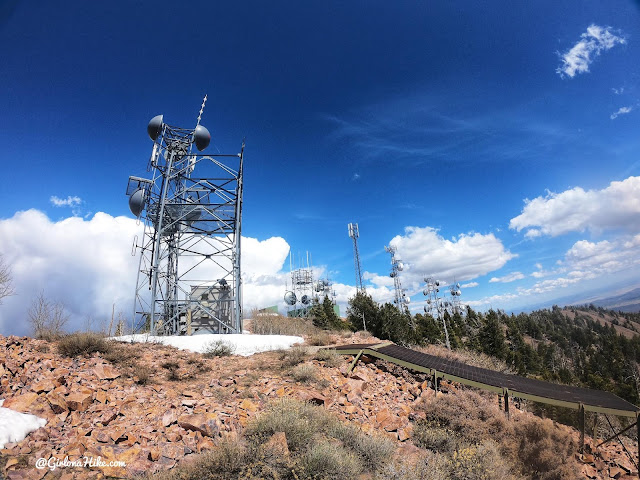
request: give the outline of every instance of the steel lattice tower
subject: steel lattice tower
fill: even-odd
[[[203,156],[192,152],[194,145],[198,151],[204,150],[210,142],[210,135],[207,129],[199,124],[206,100],[205,96],[195,129],[186,129],[165,124],[161,115],[154,117],[148,125],[148,134],[154,142],[147,170],[153,173],[151,179],[130,176],[127,190],[131,212],[144,221],[143,239],[134,239],[134,251],[140,247],[140,258],[135,295],[133,331],[149,328],[151,334],[242,333],[241,233],[244,142],[239,154]]]
[[[366,292],[362,279],[361,266],[360,258],[359,253],[357,242],[357,238],[359,237],[359,231],[358,224],[348,223],[348,229],[349,237],[353,239],[354,251],[354,259],[356,282],[356,288],[358,292]]]
[[[410,302],[410,298],[406,294],[403,288],[402,288],[399,276],[399,272],[403,270],[404,267],[402,263],[396,255],[396,248],[393,246],[385,246],[385,251],[391,254],[391,264],[392,266],[390,275],[394,280],[394,303],[402,313],[408,312],[408,303]]]
[[[424,312],[429,314],[434,318],[442,321],[445,334],[446,345],[449,350],[451,350],[447,326],[444,313],[447,307],[443,301],[443,299],[438,296],[440,283],[438,280],[435,280],[431,277],[425,277],[426,287],[423,291],[423,293],[427,298],[427,304],[424,308]]]

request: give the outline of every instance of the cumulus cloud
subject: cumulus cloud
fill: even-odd
[[[610,115],[610,119],[613,120],[619,116],[621,115],[630,113],[633,109],[632,107],[621,107],[615,112]]]
[[[570,49],[566,52],[560,55],[562,63],[555,71],[563,78],[568,77],[573,78],[576,74],[589,72],[589,67],[594,60],[598,56],[604,51],[611,49],[617,44],[625,44],[626,40],[624,36],[613,33],[610,27],[603,27],[593,24],[588,27],[586,32],[582,34],[580,40]]]
[[[53,206],[58,207],[74,207],[79,205],[82,203],[82,199],[77,196],[69,196],[65,199],[62,199],[54,195],[50,197],[50,201]]]
[[[526,236],[530,236],[529,231],[536,231],[546,235],[555,236],[574,231],[581,232],[587,230],[598,232],[609,229],[615,229],[626,230],[633,229],[637,230],[640,223],[640,177],[630,177],[622,181],[611,182],[609,186],[601,190],[585,190],[578,187],[559,193],[548,192],[545,197],[538,197],[533,200],[525,200],[525,206],[521,214],[510,220],[509,227],[519,232],[524,229],[528,229]],[[531,236],[540,236],[537,233]]]
[[[443,281],[451,281],[455,279],[461,281],[469,280],[500,268],[517,255],[505,249],[503,244],[492,233],[484,235],[477,233],[461,234],[456,238],[449,240],[439,235],[437,230],[430,227],[423,228],[410,226],[405,228],[405,234],[394,237],[389,244],[396,246],[398,255],[402,258],[406,266],[403,276],[403,285],[406,280],[418,283],[422,282],[424,274],[436,277]]]
[[[525,278],[524,274],[520,272],[513,272],[511,273],[506,275],[502,277],[492,277],[489,281],[489,283],[508,283]]]
[[[112,304],[128,318],[131,314],[139,258],[130,255],[134,237],[142,238],[142,225],[138,225],[135,219],[98,212],[90,219],[74,217],[52,222],[42,211],[30,210],[16,213],[11,219],[0,219],[0,243],[4,257],[11,265],[16,295],[6,298],[0,310],[0,334],[26,334],[30,331],[26,320],[28,307],[41,290],[50,300],[63,302],[71,318],[69,327],[73,329],[84,328],[87,317],[91,315],[98,325],[111,318]],[[275,237],[264,240],[242,237],[243,298],[245,310],[281,303],[287,275],[281,271],[290,247],[284,239]],[[211,278],[217,278],[213,272]]]
[[[479,286],[479,283],[477,282],[471,282],[461,285],[461,288],[471,288]]]

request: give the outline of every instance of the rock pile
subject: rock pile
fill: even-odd
[[[147,383],[140,382],[134,371],[120,363],[111,364],[98,353],[89,358],[66,358],[55,353],[55,346],[39,340],[0,336],[0,397],[5,399],[4,407],[45,418],[47,425],[29,435],[23,441],[6,445],[0,456],[7,459],[2,467],[7,479],[75,478],[83,479],[127,476],[170,469],[187,456],[213,448],[222,436],[235,435],[271,401],[285,396],[320,404],[346,421],[357,423],[366,431],[381,433],[395,440],[404,450],[412,451],[411,438],[413,425],[423,414],[416,407],[421,400],[434,394],[424,377],[389,373],[383,362],[376,363],[363,359],[352,374],[348,372],[349,358],[345,358],[338,369],[310,356],[305,361],[315,369],[315,379],[296,383],[291,367],[283,367],[279,352],[267,352],[248,357],[231,357],[206,359],[199,355],[160,345],[124,345],[120,348],[138,348],[136,364],[152,372]],[[582,457],[584,478],[621,478],[635,471],[611,445],[597,455]],[[73,462],[86,458],[125,462],[119,466],[96,466],[59,468],[55,470],[33,468],[39,458]],[[441,389],[455,392],[457,385],[444,383]],[[340,342],[362,343],[362,339],[354,337]]]

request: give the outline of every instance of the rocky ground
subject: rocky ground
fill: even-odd
[[[414,376],[402,369],[379,362],[360,362],[354,373],[347,375],[349,357],[332,366],[309,355],[303,361],[313,373],[309,378],[296,380],[295,367],[279,352],[266,352],[247,357],[232,356],[211,358],[165,346],[150,344],[119,345],[117,361],[108,362],[101,353],[85,358],[67,358],[56,353],[55,344],[35,339],[0,336],[0,397],[5,399],[4,407],[45,418],[48,424],[20,442],[6,445],[0,452],[0,470],[8,479],[81,478],[127,477],[143,473],[170,469],[187,456],[213,448],[222,436],[236,434],[274,398],[292,397],[322,405],[346,421],[358,423],[366,431],[382,432],[396,441],[403,456],[416,452],[411,440],[413,426],[422,414],[416,406],[425,398],[435,394],[424,377]],[[596,450],[588,437],[587,453],[579,458],[583,477],[593,479],[624,478],[638,473],[618,443],[611,443]],[[125,462],[126,467],[64,467],[53,470],[35,468],[36,460],[52,458],[75,461],[88,457]],[[355,335],[347,338],[333,337],[337,343],[361,343],[368,340]],[[454,395],[459,386],[448,384],[443,386],[444,391]],[[637,455],[637,444],[627,441],[627,450]],[[513,409],[515,414],[530,415]]]

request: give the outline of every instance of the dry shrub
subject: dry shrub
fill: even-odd
[[[459,440],[457,434],[451,430],[429,422],[422,422],[416,425],[412,433],[412,440],[419,447],[441,453],[446,453],[451,454],[458,448]]]
[[[420,423],[416,427],[418,438],[425,441],[437,441],[439,434],[425,433],[431,428],[448,430],[455,434],[458,440],[457,461],[477,462],[474,458],[492,456],[494,451],[501,453],[505,469],[511,463],[523,474],[542,480],[569,480],[577,478],[574,472],[578,471],[578,466],[573,456],[576,446],[567,432],[549,420],[544,420],[527,413],[522,413],[509,422],[495,402],[471,390],[464,390],[451,394],[441,394],[435,399],[430,399],[420,404],[426,415],[425,421]],[[461,457],[464,449],[479,448],[484,445],[483,449],[477,451],[469,450]],[[489,439],[497,442],[493,447],[486,443]],[[482,477],[457,477],[453,474],[455,478],[484,478]]]
[[[289,449],[293,452],[303,449],[308,446],[317,432],[325,429],[331,420],[330,416],[322,410],[309,404],[286,398],[273,403],[249,425],[246,431],[247,437],[254,443],[261,443],[275,433],[284,432],[286,436]]]
[[[337,353],[338,352],[334,349],[325,348],[327,349],[319,349],[314,356],[314,359],[325,362],[325,366],[335,368],[343,364],[343,357]]]
[[[300,346],[295,346],[289,349],[280,351],[280,359],[284,366],[293,366],[297,365],[302,362],[307,358],[308,352],[307,348]]]
[[[267,335],[311,335],[319,331],[313,325],[310,319],[296,318],[292,318],[279,315],[269,315],[263,314],[255,316],[251,320],[251,329],[254,334]]]
[[[340,422],[335,422],[329,426],[329,435],[341,441],[347,447],[360,456],[361,460],[366,468],[371,471],[378,470],[393,454],[395,450],[395,444],[388,438],[378,435],[367,435],[360,429],[353,425]]]
[[[247,464],[250,463],[250,456],[245,445],[240,442],[229,440],[224,440],[211,451],[181,463],[179,466],[168,472],[159,472],[147,475],[146,478],[150,479],[171,480],[221,480],[231,478],[243,478],[241,475]]]
[[[536,417],[525,417],[514,423],[515,437],[520,440],[516,453],[524,467],[523,471],[536,479],[545,480],[575,479],[580,478],[577,474],[577,468],[572,454],[576,451],[577,446],[570,435],[566,431],[562,430],[549,419],[540,419]]]
[[[150,474],[146,478],[159,478],[163,480],[216,480],[237,478],[248,479],[316,480],[372,478],[373,470],[366,471],[367,466],[371,468],[384,467],[386,460],[393,457],[395,446],[390,440],[376,437],[370,437],[355,427],[342,424],[339,419],[321,407],[284,397],[272,403],[258,416],[252,420],[244,431],[244,437],[232,441],[224,440],[210,452],[195,456],[191,461],[186,460],[169,472]],[[291,455],[282,455],[278,449],[269,448],[268,443],[273,434],[283,432]]]
[[[151,374],[151,370],[148,366],[144,365],[136,365],[133,371],[133,377],[135,382],[140,385],[145,385],[150,382]]]
[[[478,443],[486,439],[501,437],[511,426],[495,402],[491,402],[486,398],[473,390],[459,390],[452,394],[440,394],[434,399],[432,398],[423,403],[426,416],[426,423],[431,426],[450,430],[468,443]]]
[[[310,364],[302,364],[295,367],[292,372],[292,376],[297,382],[306,383],[317,380],[318,379],[316,370],[314,366]]]
[[[449,478],[449,460],[443,455],[428,451],[419,458],[400,458],[386,464],[382,470],[375,476],[375,480],[413,480],[417,479],[426,480],[441,480]]]
[[[328,345],[332,343],[331,335],[325,331],[320,331],[316,333],[309,336],[307,340],[307,344],[314,346],[321,346]]]
[[[300,460],[301,472],[307,478],[332,480],[337,479],[356,479],[362,471],[362,467],[359,462],[357,457],[343,447],[334,443],[324,441],[313,445],[303,453]]]
[[[424,346],[414,347],[418,351],[443,358],[464,363],[468,365],[500,372],[505,373],[515,373],[506,363],[494,357],[481,353],[464,349],[450,350],[442,346],[436,345],[428,345]]]
[[[104,337],[94,333],[73,333],[64,336],[58,340],[57,344],[58,352],[62,355],[69,357],[85,356],[89,356],[97,352],[108,354],[112,349],[112,343],[104,339]]]
[[[512,468],[506,459],[501,455],[495,442],[491,440],[487,440],[476,446],[469,446],[461,449],[454,452],[450,459],[449,466],[449,473],[448,478],[459,480],[483,480],[492,479],[509,480],[517,478],[511,472]]]

